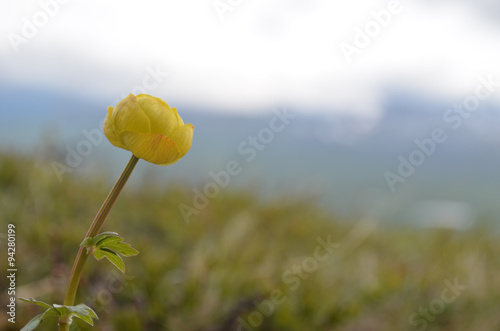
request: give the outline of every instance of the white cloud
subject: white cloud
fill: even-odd
[[[355,26],[362,28],[372,18],[369,12],[386,8],[389,1],[358,1],[337,3],[328,1],[244,0],[221,21],[212,6],[212,1],[122,1],[118,2],[90,0],[83,2],[70,1],[60,6],[56,15],[26,44],[20,45],[20,53],[14,53],[5,37],[0,45],[0,67],[5,77],[18,82],[44,85],[114,96],[140,83],[146,66],[159,66],[170,74],[157,91],[172,98],[230,111],[246,111],[279,103],[300,106],[307,110],[325,109],[377,115],[382,87],[392,84],[420,89],[428,93],[454,96],[469,92],[476,84],[476,76],[494,71],[500,52],[497,41],[500,29],[471,10],[463,3],[442,2],[438,4],[400,1],[405,10],[391,21],[361,54],[354,55],[352,65],[347,64],[339,47],[340,41],[352,42]],[[30,19],[41,10],[39,1],[30,1],[31,6],[14,3],[6,11],[8,18],[0,20],[1,33],[20,32],[24,16]],[[40,0],[44,3],[56,0]]]

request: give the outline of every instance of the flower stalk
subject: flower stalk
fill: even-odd
[[[136,156],[132,155],[126,167],[106,198],[91,225],[85,237],[85,238],[94,237],[99,234],[106,219],[134,169],[139,159]],[[72,268],[64,300],[64,305],[70,306],[74,305],[76,294],[83,269],[89,254],[85,247],[80,247]],[[60,319],[59,324],[59,331],[69,331],[70,327],[70,323],[64,319]]]
[[[22,331],[33,331],[45,317],[54,316],[59,316],[59,331],[69,331],[73,318],[77,318],[93,326],[93,319],[99,319],[94,311],[85,304],[74,305],[76,294],[84,267],[89,255],[92,254],[98,261],[105,258],[121,271],[125,273],[125,265],[122,257],[134,256],[140,253],[115,232],[101,232],[104,223],[140,158],[157,165],[168,165],[176,162],[186,154],[191,149],[194,128],[192,124],[185,124],[175,108],[171,108],[164,100],[145,94],[136,95],[130,94],[114,107],[108,107],[108,111],[103,128],[105,135],[113,145],[132,152],[132,156],[124,170],[106,198],[94,219],[84,239],[81,243],[70,274],[63,305],[55,304],[50,304],[30,298],[20,298],[20,300],[40,306],[46,309],[44,313],[37,315],[24,327]]]

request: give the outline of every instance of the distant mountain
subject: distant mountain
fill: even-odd
[[[254,116],[215,114],[191,105],[175,105],[182,113],[184,120],[195,124],[195,137],[192,150],[182,161],[163,171],[152,165],[143,165],[144,171],[152,171],[173,181],[184,181],[200,189],[213,180],[213,174],[225,169],[232,159],[242,167],[241,173],[230,180],[229,188],[252,187],[260,189],[264,198],[278,191],[289,194],[318,196],[325,206],[346,217],[356,217],[367,213],[386,220],[407,222],[415,204],[421,205],[421,201],[447,201],[446,206],[455,206],[450,201],[465,205],[477,219],[487,215],[500,215],[499,193],[500,145],[500,113],[498,105],[485,102],[456,128],[443,117],[456,101],[438,100],[402,91],[390,91],[383,102],[383,115],[377,121],[352,116],[327,114],[309,115],[299,109],[288,109],[288,113],[298,115],[287,124],[271,119],[277,116],[272,107]],[[75,150],[80,142],[87,139],[85,133],[99,128],[109,101],[96,99],[54,91],[0,84],[1,109],[0,148],[28,151],[39,145],[42,135],[55,137],[60,150],[54,161],[65,162],[67,148]],[[104,141],[93,147],[92,154],[84,158],[76,173],[84,173],[104,164],[117,173],[127,158],[127,154]],[[437,128],[447,137],[444,142],[436,143],[431,153],[426,154],[416,142],[429,141]],[[403,159],[408,161],[413,152],[414,162],[419,155],[424,155],[423,163],[413,166],[412,174],[405,178],[398,171]],[[400,177],[392,186],[387,183],[387,172]],[[284,109],[277,107],[278,112]]]

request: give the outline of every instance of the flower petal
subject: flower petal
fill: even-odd
[[[177,145],[179,149],[181,157],[185,155],[189,150],[191,148],[193,136],[194,126],[191,124],[187,124],[175,131],[171,138]]]
[[[172,108],[172,109],[174,112],[177,119],[178,128],[179,128],[185,125],[181,117],[178,115],[177,110],[176,108]]]
[[[166,102],[158,98],[145,94],[141,94],[137,96],[137,101],[143,111],[149,119],[151,124],[151,133],[156,134],[160,134],[166,136],[170,136],[174,131],[178,129],[178,123],[175,112],[171,108]],[[138,132],[137,130],[134,131]]]
[[[175,142],[171,139],[165,136],[157,134],[138,133],[136,132],[126,131],[121,134],[120,137],[127,149],[133,153],[137,157],[158,165],[167,165],[175,162],[181,158],[179,149]]]
[[[117,132],[131,131],[136,132],[151,133],[151,128],[150,121],[138,103],[136,98],[133,94],[129,94],[129,96],[123,99],[117,104],[115,108],[112,112],[112,120],[115,126]]]
[[[126,149],[125,145],[120,141],[119,136],[115,127],[112,121],[112,117],[113,107],[109,106],[107,110],[108,110],[108,112],[104,122],[104,132],[109,141],[115,146],[121,148]]]

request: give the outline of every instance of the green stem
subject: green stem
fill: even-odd
[[[70,324],[66,323],[59,323],[59,331],[70,331]]]
[[[88,231],[85,238],[96,236],[100,231],[105,221],[137,163],[139,159],[133,155],[119,178],[111,190],[97,214]],[[64,301],[64,305],[72,306],[74,303],[77,290],[83,269],[83,268],[88,257],[87,251],[85,247],[80,247],[73,266],[68,284]],[[59,327],[59,331],[64,331],[69,330],[70,325],[63,321],[60,321]]]

